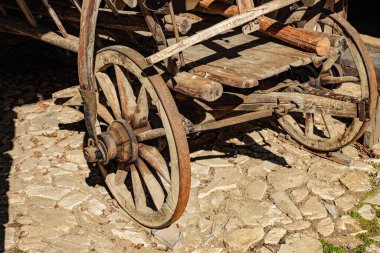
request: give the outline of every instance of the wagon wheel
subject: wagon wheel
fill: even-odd
[[[145,226],[153,228],[161,228],[169,225],[178,219],[186,208],[190,186],[190,169],[189,154],[185,132],[176,105],[160,75],[153,68],[148,66],[141,55],[131,49],[120,46],[113,46],[101,50],[96,54],[95,69],[95,76],[98,84],[97,131],[99,142],[108,147],[103,164],[99,163],[107,185],[113,195],[121,207],[135,220]]]
[[[361,99],[370,99],[370,115],[372,116],[375,109],[377,98],[377,86],[374,69],[370,58],[362,40],[356,30],[345,20],[336,14],[326,15],[322,14],[316,25],[315,30],[331,34],[336,34],[345,37],[346,45],[343,53],[334,58],[332,56],[324,62],[325,71],[321,75],[332,75],[330,76],[342,75],[355,81],[335,85],[331,84],[323,85],[323,89],[328,89],[331,93],[347,95]],[[349,118],[337,117],[326,114],[308,113],[290,113],[279,118],[278,122],[287,133],[303,145],[313,150],[322,151],[332,151],[337,150],[349,144],[359,138],[365,131],[369,123],[361,121],[357,118]],[[343,70],[349,70],[346,74]],[[349,61],[349,66],[346,65]]]

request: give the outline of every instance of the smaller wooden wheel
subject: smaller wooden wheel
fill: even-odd
[[[190,163],[186,135],[180,119],[180,115],[168,89],[162,79],[153,68],[148,66],[141,55],[131,49],[120,46],[113,46],[101,50],[96,54],[95,69],[95,75],[98,83],[97,114],[97,133],[103,157],[102,161],[99,165],[105,178],[106,183],[115,198],[123,209],[138,222],[145,226],[153,228],[161,228],[169,225],[179,218],[186,206],[190,187]]]
[[[377,99],[377,85],[373,66],[365,46],[356,30],[345,20],[337,14],[322,14],[316,25],[313,29],[324,33],[342,36],[345,43],[341,53],[333,55],[323,62],[318,74],[320,83],[318,88],[330,94],[345,95],[362,102],[365,108],[367,120],[359,119],[360,115],[343,117],[338,117],[324,113],[290,113],[278,119],[279,123],[286,132],[303,145],[311,149],[319,151],[332,151],[337,150],[349,144],[359,138],[364,132],[368,126],[368,117],[373,115]]]

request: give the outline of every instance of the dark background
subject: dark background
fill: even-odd
[[[348,0],[348,20],[360,33],[380,38],[380,12],[377,6],[378,1],[368,1]]]

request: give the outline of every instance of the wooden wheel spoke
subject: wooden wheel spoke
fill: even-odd
[[[314,135],[314,118],[312,113],[306,113],[305,116],[305,132],[306,136],[311,137],[315,136]]]
[[[146,185],[149,192],[151,196],[155,206],[158,210],[160,210],[163,204],[165,199],[165,195],[163,190],[161,186],[155,177],[142,159],[138,158],[136,161],[136,164]]]
[[[118,164],[115,179],[115,184],[118,185],[122,184],[124,183],[130,169],[130,166],[125,163],[121,162],[119,163]]]
[[[299,125],[295,119],[290,115],[286,115],[282,117],[286,122],[294,128],[294,131],[301,135],[305,135],[305,133],[304,133]]]
[[[159,175],[160,174],[169,184],[170,182],[170,176],[169,172],[168,167],[165,160],[157,149],[157,148],[140,143],[139,146],[139,155],[155,169]]]
[[[114,65],[117,80],[118,90],[119,92],[122,115],[125,120],[129,122],[132,118],[132,117],[136,110],[136,98],[133,92],[133,90],[126,73],[118,65]]]
[[[111,114],[106,107],[99,103],[98,102],[97,108],[97,112],[100,117],[108,124],[110,125],[114,120],[113,116]]]
[[[327,59],[323,64],[321,72],[323,73],[328,71],[330,68],[331,70],[331,68],[341,55],[337,53],[338,54],[333,54],[329,57]]]
[[[334,122],[332,116],[330,115],[323,114],[322,117],[328,132],[331,139],[336,139],[338,134],[337,133],[336,131]]]
[[[139,175],[135,165],[133,164],[130,165],[130,170],[132,181],[133,192],[136,209],[141,210],[139,211],[146,209],[147,207],[146,198],[142,183]]]
[[[111,108],[113,112],[116,119],[121,119],[121,110],[119,105],[119,101],[117,95],[115,87],[112,81],[108,75],[104,73],[100,72],[98,72],[97,74],[96,72],[96,77],[101,88],[107,100],[107,101]]]
[[[165,136],[166,133],[164,128],[155,128],[157,129],[153,129],[149,130],[136,134],[136,137],[139,142],[141,142],[158,138]]]
[[[147,125],[148,120],[149,106],[147,93],[145,88],[143,87],[142,86],[137,100],[137,104],[135,113],[133,116],[132,120],[132,124],[135,128],[139,128]]]

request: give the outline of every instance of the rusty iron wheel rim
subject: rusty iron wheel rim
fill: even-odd
[[[373,66],[367,50],[359,34],[349,23],[337,14],[331,14],[321,17],[321,22],[325,22],[324,25],[331,24],[335,24],[334,29],[341,32],[349,39],[348,48],[356,65],[360,79],[361,98],[370,98],[370,115],[373,116],[377,99],[377,84]],[[335,138],[317,138],[306,134],[306,113],[305,116],[305,127],[303,132],[300,132],[294,124],[298,124],[294,118],[289,115],[279,118],[278,121],[282,128],[297,141],[309,149],[320,151],[335,151],[353,142],[362,136],[362,135],[368,127],[369,122],[361,122],[358,118],[354,118],[348,127],[345,129],[343,134]],[[324,121],[327,130],[328,122],[333,122],[335,128],[334,121],[330,120]]]
[[[121,46],[113,46],[102,49],[97,53],[95,63],[95,74],[98,84],[98,120],[97,129],[99,134],[102,125],[107,121],[101,117],[109,117],[104,112],[104,106],[114,118],[120,117],[134,125],[134,130],[141,129],[154,130],[149,123],[149,114],[154,113],[160,118],[167,142],[169,157],[163,155],[150,143],[145,141],[139,144],[139,157],[135,162],[131,163],[113,161],[109,166],[99,165],[109,189],[119,204],[131,217],[144,226],[152,228],[160,228],[167,227],[178,219],[184,211],[187,203],[190,189],[190,163],[188,146],[185,131],[175,103],[166,85],[159,74],[151,67],[146,64],[143,56],[129,48]],[[115,70],[115,79],[111,80],[114,86],[110,91],[106,91],[105,83],[110,81],[104,75],[110,68]],[[119,84],[120,79],[125,83],[133,83],[130,90],[123,88],[125,94],[121,96]],[[111,95],[116,93],[112,90],[117,90],[118,102],[120,106],[120,111],[116,108]],[[134,114],[128,114],[128,108],[133,108],[133,94],[135,94],[135,109]],[[149,111],[144,117],[134,116],[142,112]],[[137,82],[141,87],[135,87]],[[162,165],[164,159],[166,167]],[[122,101],[130,101],[123,104]],[[108,125],[112,119],[108,119]]]

